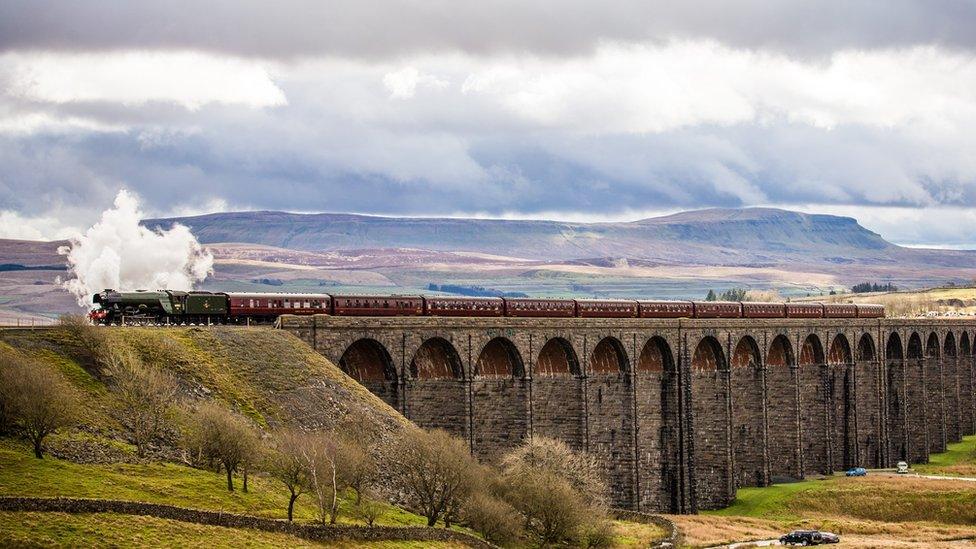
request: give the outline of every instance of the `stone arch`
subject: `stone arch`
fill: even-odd
[[[926,393],[925,400],[926,419],[928,426],[928,453],[944,452],[947,439],[946,420],[946,406],[944,390],[944,372],[942,360],[942,350],[938,334],[934,330],[928,334],[925,345],[924,373]]]
[[[382,343],[372,338],[363,338],[355,341],[346,348],[338,362],[340,368],[388,404],[395,408],[399,408],[398,378],[396,368],[390,354]]]
[[[905,375],[905,390],[906,406],[909,411],[906,416],[908,426],[907,430],[908,462],[913,463],[921,463],[927,461],[929,451],[928,404],[928,391],[926,385],[925,360],[925,351],[922,336],[917,332],[912,332],[908,339],[906,350]]]
[[[864,333],[859,340],[858,346],[857,357],[857,361],[874,361],[876,352],[874,341],[870,334]]]
[[[828,363],[832,365],[844,365],[852,363],[852,355],[850,345],[847,338],[844,334],[840,333],[833,338],[828,355]]]
[[[800,419],[801,431],[801,446],[803,450],[803,474],[829,474],[832,470],[826,441],[830,435],[828,408],[829,395],[826,389],[827,371],[824,348],[820,338],[812,333],[804,336],[798,359],[798,375]]]
[[[875,468],[883,465],[882,422],[883,417],[879,395],[881,388],[881,373],[876,362],[877,354],[875,341],[870,333],[865,332],[858,337],[854,378],[856,384],[855,395],[858,399],[856,406],[857,415],[856,422],[856,443],[858,447],[857,455],[860,466]]]
[[[976,392],[976,384],[974,384],[974,363],[969,332],[963,331],[960,337],[959,355],[957,369],[960,387],[960,419],[963,435],[970,435],[976,433],[976,416],[974,392]]]
[[[484,378],[520,378],[524,376],[524,365],[520,354],[515,344],[505,337],[495,337],[486,343],[479,353],[475,366],[474,373],[475,377]]]
[[[721,346],[717,340],[711,336],[706,336],[700,340],[695,349],[692,360],[692,370],[696,372],[707,372],[728,369]]]
[[[691,375],[694,462],[695,468],[694,494],[699,509],[712,509],[726,506],[734,497],[733,477],[731,457],[731,411],[729,407],[729,371],[721,345],[714,336],[705,336],[696,345],[692,354]]]
[[[536,361],[533,367],[532,389],[533,395],[532,400],[533,436],[545,436],[562,440],[576,450],[585,450],[585,426],[583,381],[577,355],[569,340],[557,335],[546,340],[536,357]]]
[[[450,341],[441,337],[434,337],[424,341],[415,353],[410,365],[410,374],[413,379],[462,379],[464,375],[460,356]]]
[[[460,356],[451,342],[442,337],[432,337],[425,340],[415,352],[409,367],[410,379],[406,385],[407,391],[406,405],[408,417],[420,426],[426,428],[440,428],[462,438],[468,438],[469,432],[468,411],[468,397],[464,380],[464,373]]]
[[[761,356],[758,345],[753,337],[746,335],[740,338],[734,350],[730,364],[731,369],[742,368],[758,368],[761,363]]]
[[[765,459],[766,435],[763,423],[763,410],[765,403],[763,387],[764,383],[761,365],[761,353],[758,345],[753,337],[746,335],[740,338],[734,349],[730,363],[731,373],[730,377],[732,410],[732,442],[734,473],[734,486],[765,486],[768,482],[767,465]]]
[[[614,337],[604,337],[598,341],[590,353],[587,371],[588,377],[586,394],[588,430],[588,451],[596,457],[610,485],[612,501],[615,506],[628,507],[633,505],[635,493],[633,480],[634,460],[633,444],[634,440],[634,396],[631,380],[628,356],[620,340]]]
[[[907,382],[906,384],[907,368],[904,359],[903,347],[901,338],[897,332],[890,332],[885,346],[886,376],[887,384],[886,395],[890,461],[909,461],[908,434]]]
[[[815,334],[809,334],[804,340],[802,345],[798,363],[802,366],[805,365],[820,365],[825,364],[823,346],[819,337]]]
[[[783,334],[779,334],[773,340],[767,352],[766,359],[766,363],[769,368],[788,368],[796,365],[793,349],[788,337]]]
[[[641,509],[660,512],[682,513],[682,471],[681,467],[682,443],[680,380],[670,346],[663,337],[655,336],[646,341],[641,350],[637,365],[636,391],[638,403],[639,462]]]
[[[782,333],[773,338],[766,355],[766,372],[768,428],[768,450],[771,480],[803,477],[800,467],[801,457],[800,434],[798,424],[798,383],[795,358],[789,338]]]
[[[942,350],[943,386],[947,442],[959,442],[962,438],[960,401],[958,367],[957,347],[955,335],[950,330],[944,337]]]
[[[940,354],[941,350],[938,335],[936,332],[931,332],[926,340],[925,355],[926,358],[940,358]]]
[[[660,336],[654,336],[645,343],[639,356],[637,369],[641,372],[662,372],[675,370],[675,364],[670,346],[664,338]]]
[[[830,424],[833,430],[832,447],[833,453],[832,466],[833,470],[843,470],[859,465],[857,441],[856,420],[853,356],[848,338],[841,332],[834,336],[828,351],[828,384],[830,395],[829,413],[831,417]]]
[[[629,371],[629,364],[626,351],[620,340],[614,337],[605,337],[598,342],[591,353],[588,373],[591,375],[623,373]]]
[[[472,410],[471,428],[474,454],[483,461],[490,462],[517,446],[527,437],[528,425],[528,385],[524,378],[524,368],[521,356],[513,342],[503,337],[495,337],[487,342],[480,351],[474,367],[474,376],[471,386]]]
[[[547,341],[539,352],[533,373],[534,377],[553,376],[580,376],[581,372],[578,359],[571,343],[566,339],[559,337],[553,337]]]
[[[907,359],[923,359],[924,354],[920,336],[917,332],[913,332],[909,338],[909,341],[907,349]]]
[[[903,347],[901,338],[897,332],[891,332],[887,340],[885,355],[888,360],[902,360],[904,356]]]

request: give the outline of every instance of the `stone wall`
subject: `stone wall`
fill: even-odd
[[[962,319],[773,319],[769,320],[440,318],[428,317],[358,318],[321,316],[281,318],[279,325],[305,341],[421,426],[443,428],[467,440],[478,459],[491,462],[530,437],[551,436],[596,456],[604,468],[615,505],[647,512],[687,512],[724,506],[734,499],[737,486],[762,485],[779,478],[831,473],[852,466],[890,466],[907,456],[909,462],[925,462],[930,452],[943,450],[948,439],[973,433],[976,423],[972,345],[976,322]]]
[[[391,541],[452,542],[472,547],[489,549],[494,546],[475,537],[459,532],[442,528],[363,526],[338,525],[330,526],[303,524],[237,514],[191,509],[171,505],[99,499],[11,497],[0,496],[0,511],[82,513],[112,513],[143,516],[221,527],[254,529],[269,532],[288,534],[318,542],[352,542]]]

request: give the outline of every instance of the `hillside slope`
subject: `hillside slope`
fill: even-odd
[[[296,337],[283,331],[266,328],[223,327],[217,328],[134,328],[81,330],[60,327],[46,330],[0,331],[0,351],[5,345],[58,369],[83,393],[86,403],[86,424],[99,427],[98,436],[118,437],[117,427],[109,412],[113,398],[103,383],[91,355],[91,346],[127,346],[137,353],[147,365],[171,371],[180,382],[183,398],[189,401],[210,398],[221,400],[263,426],[277,426],[287,423],[296,423],[309,428],[328,426],[350,413],[360,413],[391,431],[408,424],[402,416]],[[87,341],[93,332],[98,341]]]

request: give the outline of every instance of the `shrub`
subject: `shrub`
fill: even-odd
[[[184,436],[184,442],[196,460],[204,462],[213,467],[219,465],[226,473],[228,491],[234,491],[233,474],[240,469],[244,471],[243,490],[247,492],[247,474],[249,467],[258,451],[258,440],[253,428],[244,418],[221,406],[211,402],[203,403],[192,415],[189,426]]]
[[[287,517],[289,522],[293,520],[293,513],[295,501],[310,487],[310,478],[303,458],[305,445],[308,444],[307,434],[296,430],[282,430],[273,435],[270,446],[265,455],[265,469],[271,476],[285,485],[289,492],[289,500],[287,510]]]
[[[355,511],[356,516],[365,522],[367,526],[372,527],[376,521],[386,512],[386,506],[379,500],[379,496],[367,490],[356,504]]]
[[[33,444],[34,455],[39,459],[43,458],[43,441],[51,434],[74,423],[76,412],[76,397],[73,391],[60,375],[53,372],[43,365],[31,362],[19,356],[11,354],[4,357],[0,365],[0,406],[7,421],[14,430],[20,432],[30,439]]]
[[[128,429],[130,436],[136,447],[138,457],[144,457],[147,445],[164,431],[170,418],[170,411],[178,394],[178,386],[176,380],[164,371],[146,366],[128,348],[114,348],[104,354],[105,372],[112,380],[112,387],[117,397],[116,401],[120,422]]]
[[[428,526],[434,526],[441,517],[448,523],[477,485],[481,474],[481,468],[470,455],[466,443],[442,430],[427,431],[415,429],[403,433],[394,451],[396,481],[412,505],[428,519]]]
[[[483,492],[475,494],[466,501],[462,509],[462,516],[466,524],[484,537],[487,541],[501,545],[509,543],[518,538],[521,533],[518,512],[506,501]]]

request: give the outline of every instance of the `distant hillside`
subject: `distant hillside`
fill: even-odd
[[[842,264],[855,262],[884,263],[899,261],[924,261],[946,266],[972,266],[976,253],[905,249],[887,242],[881,236],[862,227],[852,218],[827,215],[817,215],[767,208],[701,210],[625,223],[575,223],[544,221],[381,217],[344,214],[298,214],[279,212],[244,212],[212,214],[192,217],[146,220],[150,227],[167,227],[176,222],[188,225],[203,243],[238,242],[309,251],[325,251],[388,248],[414,248],[442,251],[465,251],[544,261],[607,258],[627,258],[651,263],[760,266],[792,262]]]

